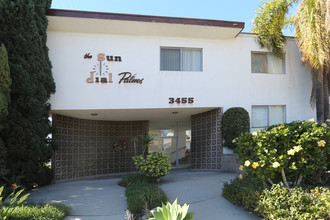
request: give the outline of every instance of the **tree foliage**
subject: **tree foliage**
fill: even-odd
[[[281,58],[284,52],[286,39],[282,31],[288,24],[294,26],[296,31],[294,35],[297,40],[298,47],[302,55],[302,62],[306,64],[313,74],[313,89],[311,97],[312,106],[316,101],[317,119],[320,123],[329,118],[329,95],[330,49],[330,0],[270,0],[263,4],[257,12],[253,22],[253,27],[252,32],[257,34],[258,41],[261,47],[265,47]],[[298,3],[298,9],[295,15],[289,15],[289,10],[294,3]]]
[[[8,114],[8,106],[10,99],[10,88],[11,84],[10,71],[8,63],[8,57],[7,52],[5,46],[1,43],[0,50],[0,133],[3,129],[4,125],[4,120]],[[4,175],[7,174],[6,163],[5,164],[6,155],[6,151],[7,152],[2,139],[0,135],[0,175]]]
[[[297,14],[296,19],[294,19],[294,24],[296,29],[295,36],[297,39],[299,47],[302,53],[302,57],[303,61],[308,63],[314,68],[318,70],[329,65],[329,59],[330,27],[330,2],[326,0],[305,0],[300,3]]]
[[[8,155],[7,160],[7,165],[10,170],[10,176],[22,176],[22,184],[28,185],[36,183],[38,178],[38,172],[45,162],[49,160],[51,153],[51,148],[46,138],[50,131],[50,124],[48,119],[50,107],[48,100],[51,94],[55,92],[55,85],[51,71],[51,63],[48,56],[48,49],[46,45],[47,36],[46,31],[48,23],[46,16],[46,11],[50,8],[51,0],[38,1],[34,0],[19,0],[15,1],[7,0],[0,0],[0,41],[4,43],[8,52],[8,60],[11,72],[12,85],[10,94],[11,102],[8,107],[8,115],[6,121],[7,126],[1,134],[6,146]]]
[[[326,65],[329,60],[330,24],[330,3],[326,0],[271,0],[264,3],[257,12],[253,22],[253,27],[252,32],[257,34],[258,41],[261,47],[266,47],[277,55],[282,56],[284,52],[285,43],[286,39],[282,31],[287,25],[294,25],[296,30],[294,35],[297,39],[299,48],[302,53],[303,60],[312,66],[313,68],[318,69]],[[295,15],[289,16],[289,10],[293,5],[295,3],[299,3],[298,9]]]
[[[7,52],[5,46],[1,43],[0,50],[0,123],[8,114],[8,110],[7,110],[10,99],[10,90],[11,82],[10,75],[10,71],[8,63],[8,57]]]
[[[268,50],[273,51],[274,54],[282,58],[286,39],[282,31],[285,25],[289,24],[292,19],[288,14],[289,9],[293,2],[294,1],[282,0],[272,0],[268,2],[265,2],[263,6],[257,11],[257,15],[254,19],[252,32],[257,34],[258,43],[259,43],[261,47],[267,47]]]

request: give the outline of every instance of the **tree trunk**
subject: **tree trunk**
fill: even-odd
[[[324,104],[324,120],[325,122],[328,118],[329,120],[329,78],[327,74],[327,69],[325,66],[323,74],[323,86],[324,94],[323,92]]]
[[[316,91],[315,93],[316,99],[316,112],[317,120],[319,123],[323,123],[324,121],[324,98],[323,79],[323,71],[322,73],[318,73],[318,71],[314,69],[313,68],[313,72],[315,81],[314,80],[315,85],[314,87]]]
[[[282,179],[285,186],[285,187],[289,188],[289,187],[285,173],[284,168],[282,168],[281,171]]]

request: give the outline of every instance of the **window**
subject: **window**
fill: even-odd
[[[192,48],[161,48],[160,53],[160,70],[169,71],[202,71],[202,49]]]
[[[285,122],[286,115],[285,112],[286,110],[284,105],[273,105],[269,106],[252,106],[252,127],[254,128],[265,127],[276,124],[283,123]]]
[[[270,73],[285,74],[285,56],[282,57],[284,58],[279,58],[275,56],[275,55],[271,53],[261,52],[252,52],[251,55],[251,63],[252,73]]]

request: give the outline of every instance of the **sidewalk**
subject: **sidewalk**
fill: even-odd
[[[72,208],[69,216],[65,217],[64,220],[121,220],[125,219],[126,201],[124,196],[125,194],[125,189],[117,184],[119,179],[96,179],[91,180],[75,181],[50,185],[34,190],[29,197],[27,201],[59,203],[63,203]]]
[[[190,204],[189,211],[195,213],[194,219],[199,220],[246,220],[261,219],[242,208],[234,205],[221,196],[222,187],[224,183],[229,181],[238,175],[234,173],[214,172],[188,172],[184,170],[177,170],[166,176],[163,181],[164,181],[161,187],[167,195],[170,202],[172,202],[178,197],[178,203],[182,205],[186,203]]]
[[[65,218],[65,220],[121,220],[125,219],[126,202],[124,194],[125,188],[117,185],[119,179],[98,179],[68,182],[51,185],[39,188],[31,192],[28,200],[38,202],[64,203],[72,208],[70,215]],[[234,205],[229,202],[221,196],[221,190],[224,182],[236,177],[237,174],[217,172],[192,172],[185,170],[174,170],[162,180],[161,188],[165,191],[171,203],[178,197],[178,201],[182,206],[184,202],[190,204],[189,210],[195,213],[195,220],[219,220],[223,219],[238,220],[260,219],[241,208]]]

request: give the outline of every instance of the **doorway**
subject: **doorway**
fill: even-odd
[[[149,153],[158,152],[162,152],[169,157],[171,163],[173,168],[189,168],[191,165],[190,154],[190,150],[191,130],[186,130],[177,132],[171,129],[166,130],[151,130],[150,133],[153,137],[153,141],[149,147]]]

